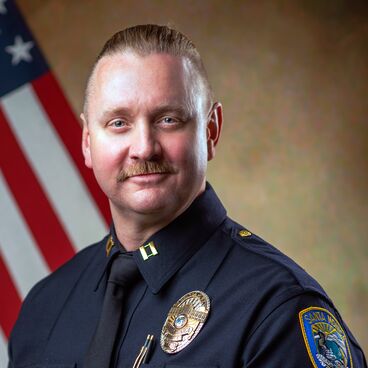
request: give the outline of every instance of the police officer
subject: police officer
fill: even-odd
[[[9,367],[65,368],[78,367],[203,367],[292,368],[311,367],[366,367],[364,354],[329,298],[317,282],[291,260],[260,238],[227,217],[225,209],[205,177],[207,162],[214,157],[222,126],[222,105],[214,101],[208,79],[199,54],[191,41],[179,32],[164,26],[142,25],[120,31],[109,39],[98,57],[88,82],[82,119],[84,124],[82,143],[85,164],[92,169],[101,188],[109,199],[113,221],[110,233],[101,241],[83,250],[57,271],[36,285],[27,296],[11,336],[9,350]]]

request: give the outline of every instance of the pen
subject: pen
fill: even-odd
[[[133,368],[138,368],[143,364],[147,362],[152,348],[154,336],[149,334],[146,339],[144,344],[141,348],[139,353],[133,365]]]
[[[149,337],[145,353],[143,358],[142,363],[143,364],[147,363],[153,346],[153,343],[154,335],[150,335],[150,337]]]

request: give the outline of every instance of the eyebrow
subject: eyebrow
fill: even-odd
[[[115,108],[103,110],[98,119],[99,121],[104,120],[107,118],[115,116],[124,115],[131,116],[130,110],[128,108],[118,107],[120,108]]]
[[[179,105],[172,105],[168,104],[166,105],[158,106],[150,111],[150,116],[153,117],[167,113],[174,113],[186,120],[193,118],[194,114],[190,106],[186,107]],[[131,109],[123,107],[118,108],[106,109],[100,115],[98,120],[100,121],[110,117],[122,115],[129,117],[133,116]]]
[[[162,105],[164,106],[159,106],[152,111],[152,115],[155,116],[162,115],[166,113],[174,113],[182,117],[186,120],[187,120],[193,117],[193,113],[189,107],[178,106],[172,105]]]

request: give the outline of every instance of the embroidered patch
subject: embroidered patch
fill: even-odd
[[[310,307],[299,312],[299,318],[304,339],[309,356],[315,368],[353,368],[350,350],[346,335],[336,318],[326,309],[317,307]]]

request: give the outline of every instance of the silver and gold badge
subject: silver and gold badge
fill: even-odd
[[[208,316],[210,308],[210,301],[208,296],[204,293],[200,291],[193,291],[186,294],[175,303],[170,310],[162,329],[160,343],[163,350],[169,354],[173,354],[178,352],[185,348],[197,335],[203,326]]]

